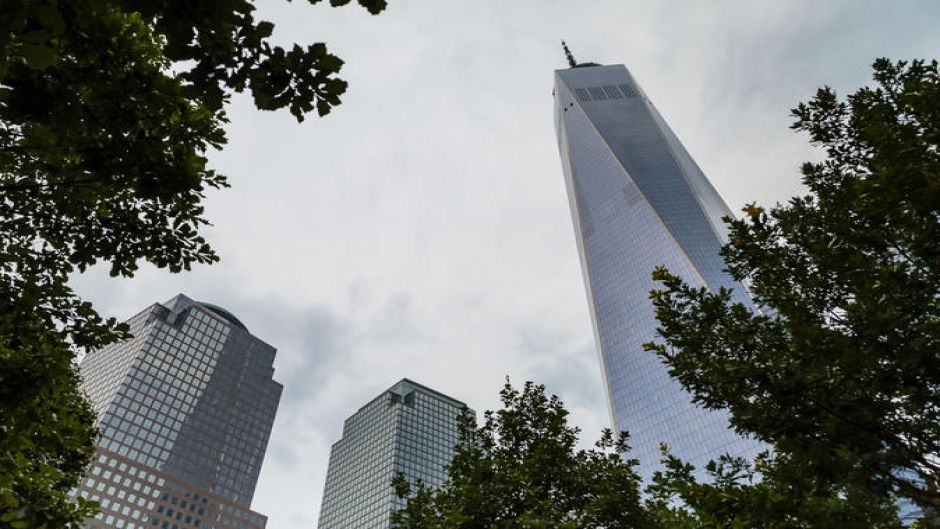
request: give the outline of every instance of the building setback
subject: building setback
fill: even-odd
[[[643,350],[642,344],[655,340],[657,327],[648,293],[655,287],[650,275],[656,266],[663,265],[693,285],[711,288],[731,287],[734,300],[754,308],[745,287],[727,275],[719,250],[728,238],[722,218],[731,212],[624,65],[576,64],[569,54],[571,68],[555,72],[554,97],[556,130],[590,311],[614,428],[630,431],[633,455],[641,460],[640,473],[648,478],[659,461],[659,443],[667,443],[674,453],[699,466],[723,453],[748,457],[759,449],[758,443],[740,438],[729,428],[726,414],[697,408],[679,383],[670,378],[665,367],[655,355]]]
[[[128,320],[133,338],[89,354],[81,362],[82,386],[94,406],[101,435],[95,460],[74,494],[100,502],[101,514],[85,523],[87,528],[229,529],[260,529],[266,526],[266,517],[249,509],[283,386],[272,379],[275,349],[252,335],[234,315],[219,307],[179,295],[164,304],[155,304]]]
[[[389,529],[391,514],[404,505],[396,496],[390,482],[399,471],[413,483],[418,479],[431,486],[439,486],[445,479],[444,466],[451,461],[458,438],[457,419],[465,404],[407,379],[403,379],[361,408],[345,421],[341,439],[332,447],[318,525],[319,529]]]

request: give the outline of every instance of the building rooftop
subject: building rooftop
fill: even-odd
[[[209,310],[245,331],[248,332],[247,327],[233,314],[227,310],[219,306],[207,302],[199,301],[198,304]]]

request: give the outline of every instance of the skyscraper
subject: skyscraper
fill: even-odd
[[[734,435],[724,413],[707,411],[694,405],[679,383],[671,379],[658,358],[642,349],[642,344],[654,340],[657,326],[648,293],[655,287],[650,275],[656,266],[664,265],[691,284],[716,289],[723,286],[734,289],[734,300],[753,307],[745,288],[728,275],[718,251],[727,238],[723,217],[732,214],[624,65],[576,64],[566,48],[572,68],[554,72],[555,124],[585,285],[614,428],[631,432],[633,455],[641,460],[640,472],[648,476],[659,460],[659,443],[666,442],[675,454],[698,466],[720,454],[753,455],[758,444]]]
[[[94,405],[101,433],[96,458],[75,494],[100,502],[102,514],[85,525],[90,528],[214,529],[218,528],[263,529],[267,518],[249,509],[282,389],[272,378],[275,349],[249,333],[245,325],[225,309],[179,295],[164,304],[154,304],[128,320],[133,338],[86,355],[80,366],[84,390]]]
[[[451,461],[458,438],[457,419],[464,403],[407,379],[402,380],[366,404],[345,421],[341,439],[332,447],[319,521],[318,529],[384,529],[390,527],[390,515],[404,505],[396,496],[391,485],[392,478],[399,471],[413,483],[418,479],[431,486],[439,486],[445,479],[444,466]]]

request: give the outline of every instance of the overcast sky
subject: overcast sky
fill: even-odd
[[[565,64],[558,40],[566,38],[578,60],[627,66],[734,211],[753,200],[768,206],[800,192],[798,164],[814,155],[802,136],[789,130],[789,109],[826,83],[844,93],[868,82],[873,58],[935,57],[940,46],[940,1],[782,1],[392,0],[388,11],[374,18],[358,7],[335,9],[298,0],[262,2],[258,16],[276,23],[275,37],[283,43],[324,41],[347,62],[342,72],[351,87],[332,115],[298,125],[287,112],[257,112],[245,96],[233,99],[227,149],[209,155],[214,167],[229,176],[233,188],[212,193],[207,200],[208,238],[223,262],[179,276],[145,267],[133,280],[115,280],[98,268],[77,279],[78,291],[95,303],[100,313],[125,319],[150,304],[180,293],[224,306],[242,319],[254,334],[278,348],[275,377],[285,388],[252,508],[269,516],[269,529],[315,529],[331,444],[340,438],[343,419],[403,376],[415,379],[481,410],[493,407],[504,378],[541,381],[566,401],[576,423],[592,436],[609,422],[552,122],[552,73]]]

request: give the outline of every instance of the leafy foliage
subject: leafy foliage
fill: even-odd
[[[868,492],[825,482],[765,454],[753,466],[743,460],[725,457],[699,472],[664,450],[664,467],[645,488],[634,468],[638,461],[629,458],[626,433],[615,438],[608,429],[592,449],[577,449],[579,429],[567,425],[567,412],[558,397],[546,397],[544,386],[526,383],[521,392],[507,383],[501,393],[503,409],[485,414],[483,424],[479,427],[469,412],[459,419],[460,438],[453,461],[448,468],[448,480],[436,490],[421,482],[411,483],[400,473],[392,482],[398,496],[407,500],[391,520],[397,529],[720,529],[824,529],[901,528],[893,504],[873,498]]]
[[[448,468],[449,480],[439,491],[431,491],[423,484],[410,484],[400,475],[394,483],[399,497],[412,496],[405,509],[393,515],[393,526],[406,529],[535,528],[571,529],[652,527],[640,505],[640,479],[633,469],[637,461],[622,459],[627,450],[626,436],[615,437],[607,430],[592,450],[576,449],[579,430],[567,424],[568,413],[557,396],[547,397],[543,386],[527,382],[520,392],[507,383],[500,395],[504,408],[495,412],[486,411],[482,425],[478,427],[472,414],[466,411],[458,422],[460,435],[454,459]]]
[[[899,529],[904,526],[898,517],[897,508],[891,501],[873,496],[869,491],[839,481],[808,474],[802,465],[786,456],[762,454],[752,463],[740,458],[722,457],[708,464],[700,477],[692,466],[667,453],[663,459],[664,470],[656,475],[646,490],[650,498],[648,508],[656,513],[660,527],[672,529],[736,528],[771,529],[890,529]]]
[[[796,107],[794,129],[807,132],[813,143],[825,149],[825,160],[802,166],[807,194],[768,210],[750,205],[743,220],[730,220],[730,243],[722,250],[732,276],[748,285],[764,314],[754,314],[730,301],[729,293],[691,287],[663,268],[653,274],[664,286],[652,295],[664,343],[648,345],[669,365],[670,372],[706,407],[730,409],[733,427],[773,445],[777,454],[802,472],[886,499],[896,495],[933,509],[940,507],[940,237],[940,79],[937,62],[896,62],[883,59],[874,62],[875,87],[862,88],[843,101],[829,88],[820,89],[813,100]]]
[[[0,325],[0,336],[5,337],[0,349],[0,401],[3,405],[0,426],[0,526],[13,528],[68,527],[77,521],[94,514],[96,505],[79,497],[74,504],[68,501],[67,493],[80,479],[87,463],[94,453],[94,412],[79,392],[77,376],[72,367],[72,351],[61,337],[49,332],[42,319],[7,311],[10,303],[4,303]]]
[[[66,502],[66,492],[74,486],[93,450],[93,416],[78,391],[73,362],[76,352],[92,350],[127,336],[127,329],[112,319],[104,320],[69,288],[68,275],[104,261],[114,276],[132,276],[142,260],[175,273],[219,259],[198,231],[206,224],[201,203],[206,189],[227,187],[226,178],[207,167],[206,151],[224,146],[225,105],[232,93],[248,91],[260,110],[288,109],[299,121],[314,110],[323,117],[339,104],[347,83],[336,76],[344,63],[322,43],[284,48],[269,43],[275,25],[253,19],[254,5],[250,0],[7,0],[0,11],[0,333],[0,461],[0,520],[12,526],[73,527],[88,509]],[[375,15],[386,7],[386,0],[359,0],[359,4]],[[350,0],[330,0],[333,6],[347,5]]]

